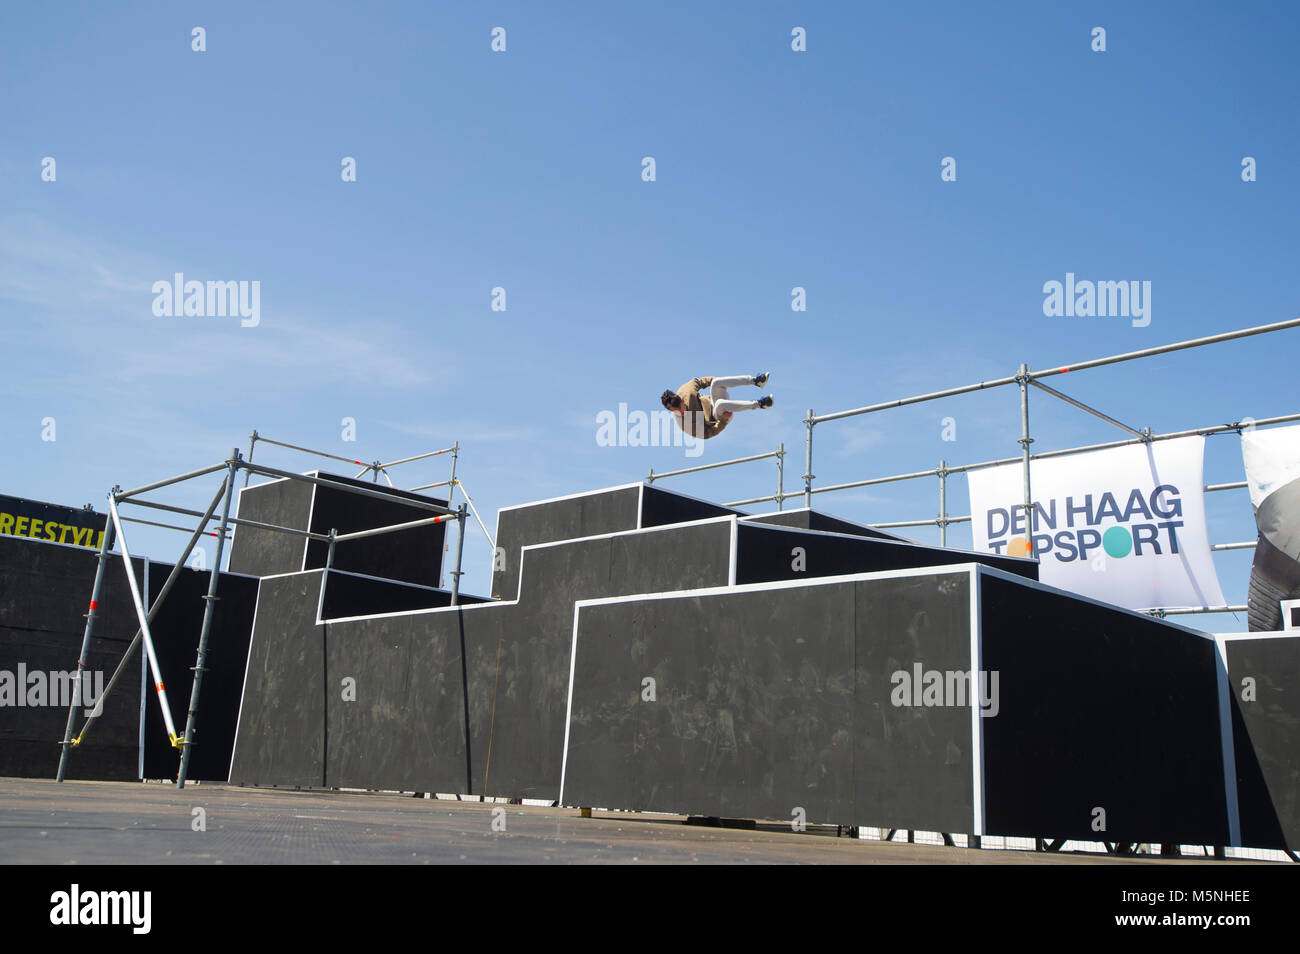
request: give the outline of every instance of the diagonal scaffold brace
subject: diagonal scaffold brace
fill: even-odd
[[[129,587],[138,618],[147,656],[154,682],[155,692],[159,702],[169,739],[174,747],[178,747],[179,743],[166,694],[150,628],[148,615],[144,607],[138,582],[135,577],[127,542],[121,526],[116,499],[119,488],[115,488],[114,493],[109,495],[109,513],[112,524],[116,531]]]

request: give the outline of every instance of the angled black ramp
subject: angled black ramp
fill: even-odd
[[[803,530],[743,522],[738,526],[738,552],[736,582],[740,584],[844,574],[976,563],[992,566],[1031,579],[1037,579],[1038,565],[1035,561],[992,554],[981,554],[911,543]]]
[[[1232,696],[1233,740],[1242,846],[1300,851],[1300,632],[1286,634],[1224,637],[1229,687]]]
[[[315,624],[323,570],[261,579],[229,781],[242,784],[315,787],[324,785],[326,704],[339,697],[325,667],[325,628]]]
[[[654,527],[730,515],[743,515],[740,511],[693,497],[650,485],[643,487],[641,506],[641,527]]]
[[[830,532],[881,539],[904,541],[903,537],[879,529],[845,520],[807,508],[800,508],[741,518],[744,522],[761,523],[815,531]]]
[[[734,594],[629,600],[580,607],[564,794],[565,804],[638,810],[792,820],[800,809],[808,822],[847,822],[851,816],[854,619],[854,586],[849,583]],[[654,679],[655,701],[647,701],[648,680]]]
[[[999,673],[999,714],[982,720],[987,833],[1105,841],[1216,845],[1229,844],[1220,730],[1216,647],[1212,639],[1183,627],[991,573],[980,572],[982,668]],[[1105,831],[1093,828],[1097,808],[1105,811]]]
[[[639,528],[641,484],[634,484],[501,509],[498,513],[496,541],[500,558],[494,565],[491,596],[512,601],[517,595],[520,553],[524,546],[566,540]]]
[[[214,611],[196,724],[195,741],[187,777],[192,780],[223,781],[228,780],[258,589],[257,578],[223,572],[218,579],[218,598]],[[150,627],[178,733],[184,733],[207,591],[210,583],[209,572],[184,567]],[[143,714],[143,778],[175,779],[179,768],[180,752],[170,745],[156,694],[148,692]],[[152,561],[150,568],[149,604],[156,598],[173,566]]]
[[[75,674],[97,562],[97,551],[0,534],[0,668],[14,680],[13,690],[35,690],[37,679],[20,688],[18,674],[44,673],[45,706],[18,706],[16,696],[0,707],[0,776],[53,778],[56,774],[68,711],[67,705],[50,705],[49,672]],[[141,678],[138,663],[119,682],[85,744],[74,749],[68,763],[68,779],[131,780],[138,777]],[[105,573],[87,665],[92,684],[106,685],[138,625],[121,558],[114,553]],[[137,582],[144,583],[144,560],[133,560]],[[85,714],[77,720],[74,731],[80,731]],[[24,694],[24,702],[37,700],[35,695]]]
[[[972,829],[974,802],[972,719],[970,685],[961,678],[971,670],[970,571],[878,579],[856,583],[856,702],[853,721],[855,798],[850,824],[929,831],[968,832]],[[944,692],[926,696],[928,673],[942,673]]]
[[[433,587],[439,587],[447,523],[438,523],[337,544],[333,566],[338,569]],[[436,514],[419,507],[365,496],[326,486],[316,486],[309,529],[323,535],[334,529],[342,534],[429,518]],[[446,506],[447,501],[343,476],[317,472],[317,476],[337,484],[382,491],[387,494],[409,500]],[[304,570],[324,567],[328,552],[328,543],[307,540]]]
[[[229,571],[256,577],[302,571],[306,541],[304,537],[246,526],[237,526],[231,541]],[[274,525],[306,530],[309,522],[314,485],[285,478],[238,489],[236,515],[241,518]]]

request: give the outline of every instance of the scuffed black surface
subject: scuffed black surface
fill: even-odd
[[[929,664],[968,668],[969,644],[967,573],[922,578],[838,583],[733,594],[622,602],[581,608],[565,786],[566,804],[789,820],[801,809],[808,823],[895,825],[945,822],[951,831],[970,828],[970,710],[895,710],[889,702],[891,672],[921,657]],[[643,697],[646,677],[655,679],[655,702]]]
[[[342,534],[436,516],[426,509],[300,481],[285,479],[245,487],[239,494],[238,516],[274,525],[326,534],[332,529]],[[440,583],[447,524],[435,524],[337,544],[333,565],[337,569],[435,587]],[[285,533],[244,526],[237,528],[232,542],[230,568],[232,572],[264,576],[324,567],[329,544]],[[381,490],[393,496],[445,506],[447,501],[339,475],[312,471],[307,474],[344,485]]]
[[[378,579],[333,570],[328,576],[321,617],[325,619],[396,612],[450,605],[450,590],[432,589],[395,581]],[[459,602],[466,604],[486,602],[485,598],[463,593],[459,593]]]
[[[502,600],[513,600],[517,594],[520,554],[525,546],[635,529],[638,525],[640,492],[636,485],[619,489],[501,510],[498,515],[496,541],[501,560],[494,566],[491,595]]]
[[[299,536],[247,526],[236,526],[232,540],[228,567],[231,572],[259,577],[302,570],[306,539]],[[240,490],[237,497],[236,516],[244,519],[302,530],[307,530],[313,485],[300,481],[283,479],[264,483],[251,485]]]
[[[447,523],[439,523],[336,544],[333,566],[338,569],[433,587],[440,586]],[[369,497],[326,486],[316,486],[310,526],[313,532],[327,534],[332,529],[342,534],[428,518],[437,515],[426,509]],[[327,473],[319,473],[320,477],[335,483],[375,490],[406,499],[445,506],[448,501]],[[314,569],[325,566],[328,550],[328,543],[312,540],[307,542],[305,562],[301,569]]]
[[[328,623],[306,637],[294,614],[314,620],[317,574],[263,580],[244,707],[248,728],[241,722],[232,781],[271,785],[316,785],[501,794],[554,799],[558,794],[575,600],[643,591],[726,584],[730,539],[729,524],[719,523],[565,543],[528,550],[520,602]],[[279,722],[286,737],[301,732],[322,740],[317,761],[306,765],[288,755],[270,725]],[[308,692],[299,707],[284,686],[329,686],[327,698]],[[357,679],[357,702],[341,702],[342,677]],[[316,580],[307,596],[281,580]],[[275,717],[265,711],[272,700],[284,709]],[[327,755],[321,723],[326,717],[329,725]]]
[[[851,537],[791,529],[782,529],[743,521],[738,528],[739,541],[736,583],[753,583],[854,573],[975,563],[991,566],[1031,579],[1037,579],[1038,564],[1033,561],[989,554],[964,553],[943,548],[860,537]],[[795,551],[802,548],[802,557]]]
[[[97,551],[0,534],[0,668],[15,674],[21,661],[29,671],[76,672],[97,561]],[[73,750],[66,777],[81,779],[126,780],[137,778],[140,687],[137,664],[105,701],[104,710],[86,744]],[[68,711],[65,706],[11,707],[0,707],[0,776],[55,777]],[[91,671],[101,671],[105,686],[136,630],[136,617],[121,557],[114,553],[106,569],[87,665]],[[134,559],[137,582],[144,580],[144,560]],[[85,710],[73,730],[81,731]]]
[[[1233,697],[1233,732],[1242,845],[1250,847],[1300,850],[1300,663],[1300,634],[1278,637],[1225,640],[1229,687]],[[1246,701],[1243,696],[1245,678],[1254,680],[1254,700]]]
[[[315,622],[323,571],[311,571],[261,580],[231,769],[230,781],[270,785],[315,787],[324,785],[326,693],[325,630]],[[342,693],[331,693],[331,699],[339,699]]]
[[[1136,842],[1226,844],[1228,837],[1218,714],[1217,655],[1213,641],[1156,620],[988,576],[982,580],[983,667],[1000,672],[1000,713],[983,721],[988,833]],[[1093,830],[1094,809],[1105,809],[1106,831]]]

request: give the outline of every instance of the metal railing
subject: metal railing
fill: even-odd
[[[455,509],[434,502],[319,477],[313,477],[243,460],[237,447],[225,462],[125,491],[116,485],[108,494],[108,513],[100,548],[69,711],[56,781],[63,782],[71,750],[84,740],[102,709],[98,703],[77,734],[73,735],[82,697],[80,690],[98,611],[104,575],[115,540],[119,545],[139,626],[119,665],[98,698],[100,704],[125,671],[136,649],[143,642],[169,741],[182,752],[176,786],[183,788],[187,777],[220,574],[223,550],[232,526],[245,526],[328,542],[324,573],[332,571],[336,544],[456,520],[459,531],[449,606],[458,606],[467,510],[466,503]],[[340,534],[332,527],[328,534],[230,516],[230,506],[239,470],[252,474],[293,480],[361,496],[379,499],[430,512],[432,516],[381,527]],[[149,627],[202,535],[216,535],[216,555],[211,568],[184,734],[177,734]],[[147,610],[125,537],[118,505],[130,504],[198,517],[199,521],[159,593]],[[204,513],[142,498],[145,493],[225,470],[221,486]],[[219,505],[221,509],[220,523],[214,534],[206,530]],[[434,455],[421,455],[389,464],[402,463]],[[188,528],[162,524],[151,524],[181,530]]]
[[[1154,435],[1150,428],[1136,429],[1040,381],[1044,378],[1299,327],[1300,318],[1287,320],[1032,372],[1027,364],[1021,364],[1014,375],[822,415],[808,409],[805,421],[806,433],[804,486],[802,493],[806,506],[811,506],[813,495],[900,481],[938,476],[939,480],[939,514],[936,518],[875,524],[883,528],[938,525],[942,545],[946,545],[947,525],[971,521],[971,516],[949,516],[946,511],[947,475],[1020,462],[1022,466],[1025,513],[1033,513],[1030,473],[1031,461],[1135,444],[1143,444],[1189,436],[1239,433],[1245,428],[1300,420],[1300,413]],[[933,469],[820,487],[813,487],[813,428],[818,424],[1013,384],[1020,388],[1021,452],[1018,456],[951,467],[943,460]],[[1029,447],[1034,442],[1029,429],[1029,390],[1031,386],[1090,414],[1133,436],[1126,439],[1034,454]],[[1154,610],[1156,614],[1239,611],[1245,607],[1229,606],[1213,608]],[[1253,548],[1253,542],[1213,544],[1212,551]],[[1206,486],[1205,491],[1245,488],[1245,481]],[[781,498],[777,497],[755,498],[746,504]],[[1029,556],[1033,556],[1031,535]]]
[[[741,501],[724,505],[730,507],[766,500],[775,500],[779,511],[785,497],[790,496],[784,493],[783,484],[784,457],[786,453],[782,442],[774,451],[672,471],[656,474],[651,468],[645,482],[652,484],[656,480],[773,458],[777,461],[777,491],[775,495],[756,499],[751,501]]]

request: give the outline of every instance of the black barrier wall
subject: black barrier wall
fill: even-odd
[[[1236,790],[1241,844],[1251,847],[1300,851],[1300,722],[1300,632],[1272,634],[1229,635],[1219,637],[1226,661],[1225,701],[1231,711]]]
[[[71,546],[0,535],[0,776],[55,777],[70,703],[65,693],[50,692],[50,673],[69,674],[76,672],[97,561],[97,552]],[[69,762],[67,777],[81,779],[126,780],[138,778],[141,684],[138,669],[105,700],[103,712],[86,744],[75,749]],[[136,630],[136,617],[121,557],[116,555],[106,568],[87,665],[92,686],[106,684]],[[22,690],[24,705],[4,694],[5,673],[15,691]],[[27,677],[39,672],[45,687],[39,706],[25,704],[36,699],[37,680]],[[134,562],[137,580],[144,580],[145,561],[137,558]],[[20,670],[27,685],[18,685]]]
[[[564,787],[565,804],[839,824],[883,824],[943,830],[968,830],[972,819],[971,722],[968,709],[905,710],[889,705],[890,674],[920,655],[932,665],[969,668],[969,573],[960,571],[925,576],[753,586],[706,594],[625,599],[579,605]]]
[[[995,569],[977,566],[892,572],[863,577],[743,586],[709,593],[644,595],[579,604],[564,798],[570,804],[973,833],[1138,842],[1225,844],[1229,838],[1219,735],[1216,661],[1212,639],[1192,630],[1070,596]],[[657,699],[639,691],[653,678]]]
[[[730,569],[731,521],[725,520],[530,546],[523,551],[524,572],[517,601],[314,623],[320,575],[304,574],[263,580],[231,781],[268,785],[314,785],[496,794],[553,799],[558,795],[574,603],[580,597],[634,592],[647,586],[666,589],[726,585]],[[288,755],[284,740],[301,737],[322,741]],[[355,698],[343,699],[345,678],[354,679]],[[287,691],[297,685],[313,687],[301,693]]]
[[[981,581],[983,668],[1000,672],[1000,714],[983,721],[988,832],[995,834],[1062,837],[1095,841],[1228,844],[1215,644],[1206,634],[1043,587],[1028,587],[989,573]]]

